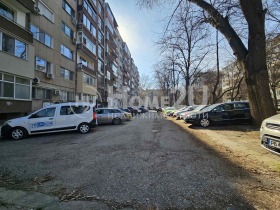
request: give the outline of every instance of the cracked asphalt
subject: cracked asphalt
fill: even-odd
[[[155,113],[148,113],[129,122],[125,122],[121,125],[104,125],[96,127],[91,133],[84,135],[73,132],[33,136],[20,141],[0,140],[0,172],[23,182],[32,180],[36,177],[51,176],[51,179],[35,187],[31,185],[28,190],[38,191],[52,195],[62,190],[69,191],[77,190],[84,195],[109,206],[128,207],[135,209],[143,209],[147,208],[162,209],[253,209],[252,205],[248,203],[238,190],[237,184],[242,181],[250,181],[250,177],[238,167],[186,133],[173,123],[162,118]]]

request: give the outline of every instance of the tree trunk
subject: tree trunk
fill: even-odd
[[[233,51],[234,54],[237,58],[239,64],[245,74],[245,80],[247,87],[250,106],[254,124],[259,125],[264,119],[276,114],[276,112],[270,92],[269,85],[269,80],[266,61],[265,25],[265,10],[263,10],[262,0],[239,0],[243,13],[248,24],[249,35],[248,38],[248,50],[245,46],[240,38],[230,24],[227,18],[222,16],[217,9],[207,2],[203,0],[188,0],[201,8],[209,14],[212,18],[209,22],[212,26],[219,30],[226,38]]]
[[[248,53],[247,57],[241,64],[245,72],[245,81],[247,85],[248,91],[249,102],[250,102],[251,113],[257,125],[260,125],[262,121],[266,118],[276,114],[275,106],[274,106],[269,87],[269,79],[266,60],[266,51],[265,28],[265,15],[266,11],[263,8],[261,0],[240,0],[241,7],[245,17],[248,23],[249,28]]]
[[[275,108],[277,110],[278,109],[278,105],[277,94],[276,89],[273,87],[271,87],[271,89],[273,96]]]

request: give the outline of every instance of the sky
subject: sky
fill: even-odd
[[[146,9],[142,9],[136,4],[136,0],[106,0],[110,7],[118,24],[120,33],[123,39],[127,44],[135,63],[138,68],[140,75],[143,74],[151,75],[153,72],[153,66],[158,58],[155,43],[162,32],[166,22],[167,12],[165,8],[160,7],[154,8],[151,10]]]

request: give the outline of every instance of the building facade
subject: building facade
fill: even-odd
[[[128,47],[122,38],[118,30],[118,25],[110,6],[102,0],[0,0],[0,21],[5,24],[0,24],[0,61],[0,118],[6,119],[13,115],[25,114],[53,103],[81,101],[88,101],[108,107],[108,96],[110,91],[114,94],[122,94],[125,88],[130,97],[138,95],[139,75],[137,67],[134,63]],[[123,107],[122,99],[116,98],[112,106],[117,107]]]
[[[14,116],[26,114],[32,110],[32,81],[34,77],[34,62],[35,48],[32,34],[29,30],[30,18],[32,16],[36,16],[37,14],[34,1],[30,0],[17,0],[13,1],[7,0],[1,0],[0,3],[0,67],[0,119],[12,118]]]

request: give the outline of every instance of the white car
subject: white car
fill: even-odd
[[[93,104],[80,102],[75,102],[73,103],[68,103],[54,104],[41,109],[27,116],[14,119],[6,121],[3,125],[1,129],[1,134],[0,136],[7,137],[17,140],[24,138],[26,135],[30,135],[44,133],[56,132],[76,130],[83,134],[89,132],[91,127],[96,124],[96,116],[95,109]]]
[[[273,116],[264,120],[262,123],[260,130],[260,133],[261,145],[268,150],[279,155],[280,155],[280,114]]]

